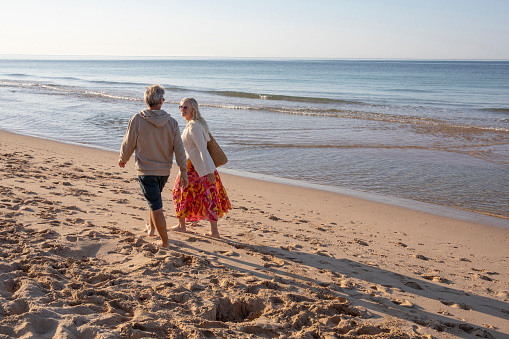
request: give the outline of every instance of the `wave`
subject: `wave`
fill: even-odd
[[[421,146],[414,146],[380,145],[370,145],[366,144],[360,145],[341,145],[319,144],[289,144],[266,142],[254,142],[236,141],[230,143],[241,146],[247,146],[269,148],[296,148],[300,149],[311,148],[319,148],[323,149],[327,148],[332,149],[415,149],[428,150],[430,149],[437,150],[437,148],[433,148]],[[445,147],[443,150],[446,151]]]
[[[66,80],[80,81],[84,81],[84,80],[80,78],[74,77],[62,76],[64,77],[41,77],[47,79]]]
[[[88,81],[88,82],[96,84],[115,85],[121,85],[119,84],[128,85],[142,85],[142,84],[134,82],[119,82],[115,81],[97,80],[92,80]]]
[[[262,111],[280,114],[288,114],[306,116],[353,119],[357,119],[404,124],[429,128],[442,132],[448,129],[468,130],[472,132],[483,132],[487,131],[498,132],[509,132],[509,128],[486,126],[477,126],[454,124],[438,119],[417,116],[363,111],[365,107],[373,108],[381,105],[373,105],[361,102],[333,99],[278,95],[266,95],[244,92],[222,91],[200,91],[206,93],[210,93],[235,97],[255,99],[262,99],[255,102],[250,101],[230,104],[201,101],[200,106],[234,110],[241,110]],[[92,98],[143,102],[142,98],[126,95],[95,91],[49,83],[0,80],[0,86],[25,87],[40,88],[44,90],[65,95],[75,95],[81,97],[85,96]],[[293,102],[320,103],[328,103],[331,105],[300,107],[281,104],[282,100]],[[171,86],[164,86],[169,91],[192,91],[183,87]],[[352,109],[335,108],[349,103]],[[499,112],[508,113],[509,109],[501,108],[495,110]],[[178,104],[178,101],[167,100],[167,104]]]
[[[456,146],[437,146],[401,145],[367,144],[337,144],[333,145],[329,144],[297,144],[293,143],[291,144],[267,142],[258,142],[234,141],[230,140],[230,144],[245,147],[272,149],[336,149],[351,150],[355,149],[360,150],[364,149],[367,150],[375,149],[380,150],[394,150],[433,151],[439,151],[467,155],[479,159],[506,166],[509,165],[509,157],[502,153],[494,152],[490,149],[484,150],[477,149],[479,145],[468,145],[460,147]],[[498,145],[506,145],[507,143],[492,142],[481,145],[485,147],[490,147]]]
[[[133,101],[143,101],[142,99],[119,95],[104,93],[106,92],[100,92],[77,89],[60,85],[48,83],[26,82],[20,82],[0,80],[0,86],[8,87],[31,88],[41,88],[44,90],[50,91],[54,93],[59,93],[65,95],[75,95],[81,97],[85,96],[95,98],[122,100]]]
[[[170,91],[191,92],[204,93],[223,96],[227,97],[238,98],[257,99],[269,102],[287,101],[292,102],[322,104],[334,104],[339,105],[344,104],[367,105],[369,104],[356,101],[340,100],[336,99],[313,97],[307,97],[283,95],[262,94],[245,92],[229,91],[220,91],[200,90],[168,85],[164,85],[165,89]],[[56,88],[57,86],[60,91],[67,87],[66,91],[70,93],[80,93],[85,91],[68,87],[47,83],[14,81],[10,80],[0,80],[0,84],[27,87],[33,87]],[[144,86],[147,84],[132,82],[119,82],[100,80],[94,80],[89,82],[98,84],[111,85],[135,85]],[[262,107],[235,105],[216,105],[212,104],[208,106],[215,106],[223,108],[242,109],[258,109],[258,108],[270,110],[273,107]],[[64,78],[75,80],[85,81],[87,80],[69,77]],[[103,92],[94,92],[100,94],[100,96],[105,96]],[[113,96],[113,98],[118,98],[118,96]],[[51,78],[54,79],[62,79],[60,78]]]
[[[119,81],[99,80],[89,80],[79,79],[79,80],[88,82],[96,84],[109,85],[120,85],[141,86],[146,86],[149,84],[138,82],[131,82]],[[183,88],[182,88],[174,86],[170,86],[164,85],[163,87],[167,90],[178,90],[183,91],[187,89]]]
[[[509,108],[487,108],[485,109],[480,109],[483,111],[495,112],[502,113],[509,113]]]
[[[366,104],[361,102],[327,98],[313,97],[294,96],[286,95],[277,95],[265,93],[256,93],[233,91],[202,91],[206,93],[228,97],[239,98],[257,99],[264,100],[283,101],[311,103],[330,104],[355,104],[357,105]]]
[[[145,86],[148,84],[137,82],[116,81],[104,80],[90,80],[82,78],[69,76],[50,76],[52,77],[44,76],[36,76],[40,79],[44,79],[48,81],[55,80],[68,80],[81,82],[94,84],[109,85],[116,85],[139,86]],[[10,74],[5,74],[5,76],[14,77],[19,77],[23,78],[28,77],[34,77],[30,74],[16,73],[12,73]],[[175,87],[173,86],[163,86],[166,88],[172,90],[186,90],[183,88]],[[15,80],[12,81],[15,82]]]
[[[260,110],[283,114],[289,114],[306,116],[325,117],[356,119],[405,124],[409,124],[413,126],[427,126],[442,131],[445,129],[451,129],[468,130],[471,132],[482,132],[486,131],[495,132],[509,132],[509,128],[485,126],[478,126],[455,124],[438,119],[415,116],[400,115],[383,113],[366,112],[361,110],[355,110],[328,108],[306,108],[284,107],[262,106],[259,107],[245,106],[221,105],[209,104],[200,104],[201,106],[216,107],[230,109],[237,109]]]
[[[52,77],[44,76],[37,76],[37,77],[42,79],[46,79],[51,80],[49,79],[62,80],[73,80],[82,81],[84,80],[76,77],[70,77],[66,76],[58,77],[50,76]],[[14,77],[33,77],[35,76],[31,74],[19,73],[12,73],[8,74],[5,74],[5,76]]]
[[[80,94],[80,96],[96,97],[100,98],[113,99],[117,100],[138,101],[143,102],[143,99],[138,98],[134,98],[125,96],[108,94],[103,92],[83,91]]]
[[[241,146],[247,146],[269,148],[296,148],[300,149],[311,148],[319,148],[326,149],[324,148],[337,149],[402,149],[425,150],[442,151],[462,153],[474,154],[474,151],[468,150],[464,150],[464,148],[468,148],[479,147],[479,145],[468,145],[460,147],[456,146],[438,146],[400,145],[370,144],[318,144],[320,143],[312,144],[297,144],[293,143],[289,144],[266,141],[264,142],[250,142],[238,140],[234,141],[230,140],[229,143]],[[508,144],[506,143],[501,143],[493,142],[491,143],[483,144],[482,147],[487,147]],[[482,151],[476,150],[477,153],[487,153],[492,151]],[[508,159],[506,155],[504,159]]]
[[[6,76],[13,76],[22,77],[26,77],[30,76],[28,74],[18,73],[9,73],[11,74],[6,74]]]

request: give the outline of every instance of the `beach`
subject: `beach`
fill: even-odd
[[[186,125],[178,108],[181,98],[196,98],[214,136],[229,157],[225,169],[246,173],[316,185],[340,191],[345,189],[443,206],[509,220],[509,92],[507,85],[509,61],[358,60],[268,59],[228,59],[192,58],[89,60],[0,59],[0,128],[5,131],[65,142],[91,146],[116,152],[122,142],[129,119],[144,108],[143,94],[147,86],[157,83],[166,88],[164,109],[178,121],[181,129]]]
[[[148,208],[139,188],[132,159],[123,170],[118,167],[118,153],[110,151],[36,138],[0,131],[0,278],[0,338],[352,338],[509,338],[509,229],[460,220],[325,191],[264,181],[220,173],[233,208],[219,223],[220,240],[202,235],[208,230],[207,222],[189,227],[190,233],[169,232],[170,249],[163,249],[154,245],[158,238],[148,236],[145,230]],[[175,166],[163,192],[164,208],[168,226],[178,224],[170,194],[177,171]]]

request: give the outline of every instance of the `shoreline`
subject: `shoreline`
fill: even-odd
[[[190,337],[327,337],[368,335],[372,338],[446,338],[505,337],[509,332],[509,229],[455,219],[331,192],[220,173],[233,208],[219,223],[220,239],[202,236],[209,228],[205,222],[189,227],[190,233],[169,232],[170,248],[166,250],[153,245],[157,238],[146,235],[147,205],[139,189],[132,158],[123,170],[117,166],[118,155],[114,152],[0,131],[0,257],[0,336],[15,337]],[[170,195],[177,171],[173,171],[163,192],[164,207],[168,228],[177,223]]]
[[[376,193],[357,190],[342,187],[330,186],[268,175],[226,168],[219,168],[218,172],[249,179],[261,180],[265,182],[274,183],[324,191],[370,201],[387,205],[405,208],[412,210],[455,219],[470,222],[485,224],[491,226],[509,229],[509,219],[501,216],[496,216],[474,211],[430,203],[414,200],[392,196],[388,196]],[[7,133],[39,139],[81,147],[86,147],[108,152],[119,153],[115,150],[93,145],[87,145],[32,135],[0,130],[0,133]]]
[[[479,223],[502,228],[509,229],[509,219],[498,216],[494,216],[477,212],[429,203],[392,196],[388,196],[372,192],[368,192],[340,187],[328,186],[300,181],[297,180],[256,173],[246,172],[225,168],[220,168],[219,172],[241,177],[276,183],[284,185],[288,185],[324,191],[379,203],[408,209],[469,222]]]

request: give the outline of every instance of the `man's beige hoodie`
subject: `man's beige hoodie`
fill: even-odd
[[[170,174],[174,153],[177,164],[183,172],[187,174],[187,161],[179,130],[178,122],[163,110],[152,110],[146,109],[133,116],[130,121],[127,128],[120,151],[120,155],[119,162],[126,163],[135,151],[135,166],[138,175],[144,175],[165,176]]]

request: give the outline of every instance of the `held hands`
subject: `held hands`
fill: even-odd
[[[119,162],[119,166],[122,168],[125,168],[126,163],[122,162]]]
[[[210,184],[215,184],[216,179],[215,178],[215,174],[213,173],[209,173],[208,175],[207,173],[207,178]]]
[[[186,188],[187,187],[189,183],[187,175],[187,171],[183,176],[182,170],[180,173],[180,184],[182,188]]]

